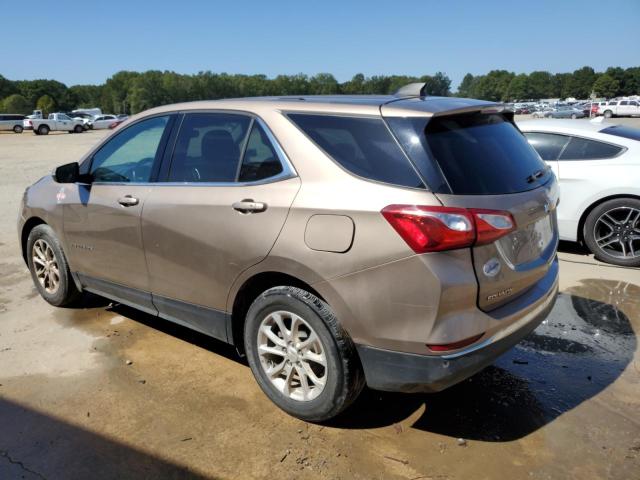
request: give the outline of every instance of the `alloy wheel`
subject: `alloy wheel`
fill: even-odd
[[[271,383],[286,397],[299,401],[309,401],[318,397],[324,389],[327,379],[327,360],[324,347],[319,337],[310,324],[298,315],[287,311],[274,311],[262,320],[258,331],[257,340],[258,353],[262,369]]]
[[[49,244],[44,239],[39,239],[35,241],[32,250],[32,260],[35,273],[39,283],[48,294],[56,294],[60,284],[60,276],[58,263],[53,250]]]
[[[596,221],[594,227],[594,238],[597,245],[604,253],[617,258],[628,259],[633,259],[640,256],[640,209],[629,207],[618,207],[607,211],[600,216]]]

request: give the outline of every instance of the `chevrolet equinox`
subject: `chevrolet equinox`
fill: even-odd
[[[425,96],[419,86],[409,85],[391,96],[315,96],[252,98],[185,103],[154,108],[129,119],[79,161],[59,167],[25,190],[18,226],[23,255],[41,297],[54,306],[71,305],[85,290],[231,343],[246,357],[260,388],[278,407],[303,420],[320,421],[334,417],[355,400],[365,384],[374,389],[409,392],[442,390],[476,373],[532,331],[546,316],[556,300],[558,279],[556,206],[559,200],[556,179],[514,124],[512,113],[495,103],[468,99]]]

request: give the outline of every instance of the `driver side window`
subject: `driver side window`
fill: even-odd
[[[105,144],[93,157],[90,171],[93,182],[150,182],[153,165],[162,136],[170,116],[162,116],[148,119],[137,123],[123,131]]]

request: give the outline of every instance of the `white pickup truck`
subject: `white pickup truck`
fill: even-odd
[[[29,122],[27,126],[32,127],[35,134],[40,135],[46,135],[51,131],[66,131],[70,133],[80,133],[84,131],[82,120],[73,119],[63,113],[53,113],[48,115],[48,119],[33,119],[25,120],[25,123]]]
[[[616,101],[610,101],[605,105],[599,105],[598,110],[598,115],[602,115],[606,118],[626,116],[640,116],[640,102],[635,100],[620,100]]]

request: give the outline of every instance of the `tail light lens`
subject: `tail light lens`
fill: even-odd
[[[390,224],[413,250],[417,253],[422,253],[457,249],[490,243],[514,230],[515,223],[510,213],[501,211],[432,206],[398,205],[391,205],[384,208],[381,213]]]

